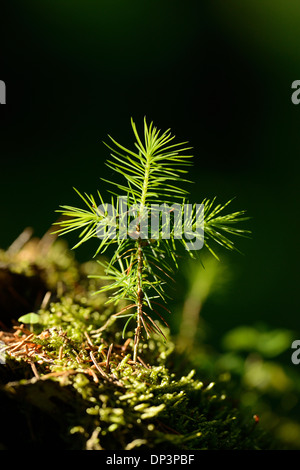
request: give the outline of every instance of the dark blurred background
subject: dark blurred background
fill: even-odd
[[[252,240],[236,240],[243,255],[224,253],[224,260],[232,275],[224,294],[208,299],[200,313],[207,327],[207,341],[218,348],[225,333],[241,325],[263,325],[268,329],[292,331],[292,339],[300,339],[300,323],[298,293],[299,269],[298,227],[299,199],[298,195],[300,107],[291,102],[291,83],[300,78],[300,5],[298,0],[288,2],[251,0],[222,2],[161,0],[129,1],[29,0],[25,2],[6,2],[2,23],[0,77],[7,85],[7,104],[0,109],[1,174],[0,197],[1,219],[0,246],[6,249],[25,227],[32,226],[36,235],[42,236],[56,219],[59,204],[77,205],[79,201],[72,187],[92,193],[101,187],[100,177],[113,176],[104,163],[109,154],[101,141],[107,141],[107,133],[129,147],[132,141],[131,116],[141,130],[144,116],[162,130],[171,128],[179,141],[188,140],[194,149],[194,167],[189,176],[196,182],[191,188],[191,201],[201,202],[204,197],[215,197],[220,204],[233,197],[232,210],[246,209],[252,218],[245,226],[253,231]],[[294,374],[299,375],[297,366],[291,364],[291,351],[288,345],[277,360],[292,366]],[[88,260],[93,250],[86,247],[75,253],[80,260]],[[176,307],[180,306],[185,295],[185,284],[181,283],[177,292]],[[174,319],[174,332],[180,328]]]

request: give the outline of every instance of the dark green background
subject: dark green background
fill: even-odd
[[[99,176],[113,176],[103,163],[109,154],[102,142],[110,134],[125,145],[131,145],[132,137],[130,122],[132,116],[140,129],[144,115],[163,130],[170,127],[179,140],[188,140],[194,148],[194,167],[190,175],[193,180],[192,199],[198,203],[205,197],[217,196],[219,203],[236,196],[231,209],[246,209],[253,218],[248,226],[253,232],[253,240],[241,240],[239,246],[245,256],[232,254],[229,258],[236,274],[221,304],[208,303],[202,313],[215,337],[235,325],[261,321],[273,327],[281,327],[295,330],[295,340],[300,329],[298,296],[299,284],[299,263],[298,232],[299,200],[298,196],[300,108],[291,103],[291,83],[300,77],[300,5],[296,0],[289,2],[248,0],[219,2],[200,1],[65,1],[7,2],[3,17],[0,78],[7,84],[7,106],[1,108],[1,177],[0,196],[1,218],[0,246],[6,248],[26,226],[32,226],[40,237],[56,219],[55,211],[60,204],[78,204],[73,188],[93,193],[100,185]],[[77,252],[80,259],[88,259],[93,250],[87,247]]]

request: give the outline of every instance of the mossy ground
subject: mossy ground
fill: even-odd
[[[137,364],[132,361],[133,336],[129,333],[122,339],[122,326],[114,315],[114,307],[105,305],[105,296],[92,296],[95,281],[86,276],[99,270],[97,263],[78,264],[63,241],[54,241],[49,237],[41,240],[31,239],[17,249],[0,252],[0,269],[7,274],[33,280],[39,279],[38,289],[34,284],[30,293],[1,284],[0,301],[5,312],[0,339],[5,347],[5,364],[0,365],[0,411],[2,419],[0,438],[0,448],[9,450],[16,448],[82,450],[183,449],[266,449],[271,447],[269,440],[261,431],[253,412],[241,411],[228,395],[226,382],[213,383],[197,375],[177,352],[171,337],[164,341],[156,336],[144,342]],[[16,319],[30,310],[38,313],[38,323],[33,325],[20,324]],[[9,312],[8,293],[20,302]]]

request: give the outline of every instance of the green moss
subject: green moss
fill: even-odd
[[[36,351],[35,355],[8,356],[7,364],[0,366],[7,371],[0,390],[1,415],[6,419],[20,419],[18,443],[21,448],[54,448],[88,450],[115,449],[215,449],[269,449],[270,444],[249,412],[241,411],[228,396],[226,382],[214,384],[198,376],[197,371],[191,369],[185,374],[180,373],[176,365],[178,359],[174,345],[166,330],[167,342],[155,335],[144,343],[140,363],[132,363],[133,337],[132,332],[122,339],[119,322],[112,316],[114,309],[105,305],[105,298],[91,295],[93,287],[82,273],[87,267],[80,266],[69,256],[61,257],[63,252],[54,245],[42,262],[46,270],[48,261],[51,269],[43,275],[52,294],[51,299],[46,306],[35,311],[39,316],[39,324],[31,326],[35,335],[31,340],[32,351]],[[0,437],[0,444],[7,449],[13,448],[12,438],[7,433]],[[57,284],[64,283],[63,295],[57,296]],[[29,366],[33,362],[40,377],[35,378]],[[23,422],[20,418],[25,412],[26,418]],[[37,431],[29,433],[29,428]]]

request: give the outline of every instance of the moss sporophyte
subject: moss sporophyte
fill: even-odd
[[[135,123],[131,120],[135,142],[132,150],[126,148],[109,136],[113,146],[105,144],[111,152],[106,165],[122,178],[122,182],[102,180],[112,186],[109,195],[109,203],[105,202],[102,193],[98,192],[98,204],[93,195],[76,191],[85,204],[85,209],[64,205],[58,210],[61,214],[60,220],[53,225],[59,225],[59,229],[54,232],[63,235],[75,230],[80,230],[79,240],[73,248],[78,247],[92,238],[98,238],[99,242],[94,257],[105,254],[108,260],[103,261],[102,255],[98,262],[104,270],[104,275],[93,275],[104,283],[94,294],[111,292],[107,302],[116,306],[122,301],[127,303],[114,316],[125,319],[122,336],[124,337],[130,324],[135,323],[133,351],[133,361],[136,362],[140,352],[140,340],[143,331],[149,340],[151,332],[164,336],[159,320],[167,326],[164,313],[169,312],[167,305],[167,290],[169,283],[173,281],[173,273],[178,267],[178,260],[184,251],[186,255],[194,258],[198,256],[201,248],[205,247],[217,258],[216,252],[211,245],[211,241],[229,250],[236,250],[234,242],[228,236],[234,235],[246,236],[251,232],[239,228],[235,225],[247,219],[242,211],[224,214],[223,210],[231,201],[224,204],[215,204],[215,200],[204,199],[200,204],[187,201],[188,191],[180,186],[190,182],[184,178],[191,163],[192,156],[186,142],[174,144],[174,137],[169,130],[163,133],[144,119],[143,139],[138,132]]]

